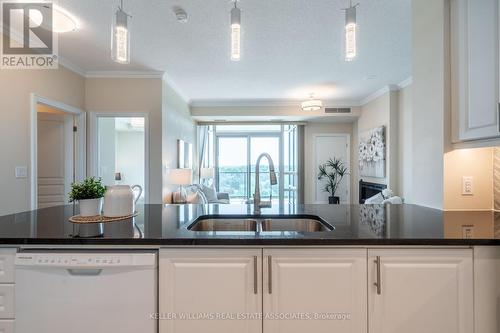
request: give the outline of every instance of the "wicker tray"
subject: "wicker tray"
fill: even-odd
[[[69,218],[69,222],[74,223],[82,224],[103,223],[122,221],[125,220],[138,216],[139,214],[138,212],[134,212],[136,213],[126,216],[118,217],[107,217],[102,215],[92,216],[86,216],[76,215]]]

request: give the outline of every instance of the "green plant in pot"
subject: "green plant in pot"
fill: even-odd
[[[69,193],[70,199],[69,201],[72,202],[78,201],[80,208],[80,216],[96,216],[101,214],[103,197],[106,191],[105,187],[103,186],[100,178],[90,177],[79,183],[72,183],[71,188],[71,192]]]
[[[326,179],[327,182],[324,187],[324,191],[330,194],[329,199],[330,204],[340,204],[340,198],[334,194],[336,194],[340,184],[345,176],[348,174],[348,170],[344,163],[339,159],[333,158],[335,159],[329,159],[326,163],[319,166],[318,180]]]

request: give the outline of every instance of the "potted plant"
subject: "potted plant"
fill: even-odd
[[[101,179],[97,179],[94,177],[90,177],[85,179],[82,183],[72,183],[71,187],[71,191],[69,194],[70,198],[70,202],[78,201],[80,208],[80,216],[96,216],[101,214],[102,206],[102,202],[106,189],[102,184]]]
[[[319,166],[318,181],[326,178],[327,182],[324,187],[324,191],[330,193],[329,200],[330,204],[340,204],[340,197],[335,196],[339,185],[343,179],[348,173],[348,170],[344,163],[339,159],[334,158],[334,160],[330,159],[324,164]]]

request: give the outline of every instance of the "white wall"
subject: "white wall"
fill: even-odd
[[[162,97],[162,120],[161,124],[162,128],[162,162],[163,182],[162,201],[167,203],[171,202],[172,196],[172,192],[176,190],[177,186],[168,184],[166,177],[166,170],[169,168],[177,168],[177,158],[178,154],[177,141],[180,139],[193,144],[193,165],[194,175],[193,179],[196,180],[196,171],[198,167],[197,154],[197,132],[196,125],[191,116],[189,106],[175,91],[165,80],[163,80]]]
[[[87,111],[99,113],[144,113],[148,115],[149,120],[149,203],[162,203],[162,81],[160,78],[156,79],[118,78],[90,78],[85,81],[85,107]],[[90,156],[90,149],[87,154]]]
[[[359,139],[359,135],[365,132],[381,126],[385,126],[386,140],[386,176],[382,178],[367,177],[358,175],[358,182],[361,178],[365,181],[384,184],[396,191],[397,189],[398,135],[398,126],[397,122],[398,114],[398,96],[396,91],[388,91],[379,97],[369,102],[361,107],[361,114],[357,122],[357,131],[355,141],[356,147],[358,147]],[[355,155],[356,161],[358,160],[358,152],[356,148]]]
[[[314,178],[316,173],[315,158],[313,155],[314,147],[314,135],[318,134],[333,133],[343,133],[350,134],[351,138],[351,159],[350,163],[351,167],[351,201],[352,197],[353,188],[357,187],[357,185],[353,183],[353,177],[352,172],[357,166],[353,159],[353,154],[352,150],[354,146],[353,141],[353,127],[352,123],[318,123],[308,122],[304,128],[304,201],[306,204],[310,204],[314,203],[314,183],[310,180]]]
[[[0,178],[0,215],[29,210],[30,206],[30,178],[15,179],[15,166],[30,166],[30,127],[31,103],[30,94],[32,93],[83,109],[84,105],[84,78],[60,66],[58,70],[2,70],[0,74]]]
[[[412,86],[410,85],[399,90],[398,109],[399,118],[398,125],[399,130],[398,161],[398,184],[397,193],[404,198],[406,203],[412,203],[412,183],[413,161],[413,145],[412,108]]]
[[[450,122],[449,113],[449,86],[448,33],[447,29],[449,12],[447,0],[419,0],[413,2],[413,63],[412,74],[413,78],[412,119],[413,128],[412,139],[412,148],[413,159],[412,180],[413,184],[411,198],[413,203],[436,208],[443,208],[444,187],[444,167],[443,156],[446,151],[448,142],[451,138],[449,127]]]
[[[492,210],[494,201],[493,196],[493,148],[479,148],[475,149],[460,149],[449,152],[444,155],[444,209],[449,210]],[[474,196],[462,195],[462,176],[472,176],[474,180]]]
[[[118,131],[116,134],[116,171],[122,173],[122,179],[121,183],[129,185],[139,185],[143,186],[145,182],[144,173],[140,171],[143,169],[145,156],[144,145],[144,132],[140,131]]]

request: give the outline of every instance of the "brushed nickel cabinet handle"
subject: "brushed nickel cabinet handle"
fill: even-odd
[[[381,295],[381,270],[380,263],[381,265],[381,260],[380,256],[377,256],[375,261],[374,262],[376,265],[376,282],[373,284],[376,286],[378,295]]]
[[[272,257],[270,254],[268,257],[268,293],[271,294],[272,294]]]
[[[257,295],[258,293],[258,257],[256,256],[254,256],[254,294]]]

